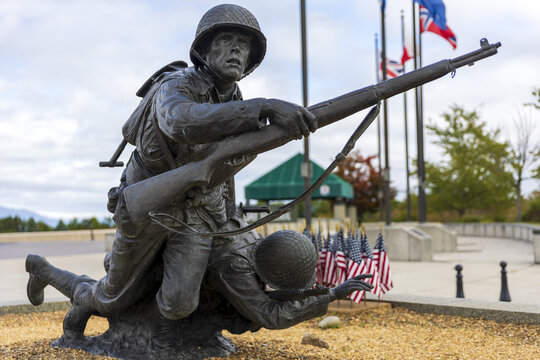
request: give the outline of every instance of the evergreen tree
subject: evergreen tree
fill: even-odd
[[[61,231],[68,230],[67,226],[66,225],[61,218],[55,228],[56,231]]]

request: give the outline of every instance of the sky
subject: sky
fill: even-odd
[[[98,168],[98,162],[108,160],[121,140],[121,128],[141,99],[134,94],[148,77],[162,66],[175,60],[189,61],[189,51],[198,22],[205,12],[221,1],[123,0],[114,1],[52,0],[0,1],[0,206],[29,209],[46,216],[68,219],[75,217],[108,216],[106,205],[108,189],[118,184],[122,168]],[[498,0],[446,0],[447,23],[458,37],[456,51],[442,38],[430,33],[422,35],[423,65],[477,50],[481,38],[503,43],[499,53],[470,67],[459,69],[454,79],[450,75],[424,86],[425,123],[441,123],[441,116],[453,103],[478,112],[490,129],[501,128],[501,140],[514,138],[512,123],[520,112],[538,122],[538,113],[521,105],[532,100],[532,87],[540,87],[540,2],[533,0],[513,2]],[[308,62],[308,104],[315,104],[376,82],[375,34],[380,32],[379,6],[377,0],[311,0],[307,2]],[[301,80],[300,15],[299,0],[230,1],[247,8],[256,16],[268,41],[267,55],[258,69],[239,83],[245,99],[257,97],[277,98],[297,103],[302,103]],[[405,192],[405,157],[403,95],[398,95],[388,101],[390,179],[403,199]],[[322,166],[327,167],[365,115],[367,110],[314,132],[310,137],[311,159]],[[236,176],[237,201],[244,201],[244,186],[304,149],[301,140],[263,154]],[[387,0],[386,19],[387,57],[401,58],[401,34],[400,11],[404,11],[406,31],[411,31],[411,1]],[[377,154],[377,127],[374,123],[358,142],[356,148],[364,155]],[[416,155],[416,127],[414,123],[413,92],[408,92],[408,125],[410,162]],[[431,135],[425,131],[425,160],[437,162],[443,158]],[[538,182],[528,181],[524,185],[525,194],[538,189]],[[129,146],[119,160],[126,162],[132,150]],[[409,61],[406,71],[413,69]],[[412,187],[417,179],[411,178]]]

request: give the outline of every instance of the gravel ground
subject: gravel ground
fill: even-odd
[[[341,327],[323,330],[317,327],[318,319],[306,322],[286,330],[274,331],[267,330],[239,335],[225,334],[233,339],[239,351],[229,359],[452,359],[540,359],[540,326],[497,323],[492,321],[441,315],[420,314],[401,308],[380,307],[354,315],[340,315]],[[62,322],[65,312],[59,312],[7,315],[0,317],[0,359],[111,359],[106,357],[90,355],[79,351],[53,348],[48,345],[61,335]],[[300,344],[302,337],[308,332],[329,342],[329,349]],[[91,318],[86,335],[96,335],[106,330],[108,321],[98,318]]]

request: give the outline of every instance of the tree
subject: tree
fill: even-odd
[[[515,135],[514,140],[510,142],[510,162],[511,172],[513,176],[513,184],[517,200],[516,205],[516,221],[522,222],[522,184],[524,180],[530,179],[529,172],[538,161],[538,150],[540,147],[540,143],[535,135],[535,125],[531,117],[526,115],[522,112],[518,110],[518,116],[513,122]]]
[[[525,220],[528,221],[540,222],[540,191],[535,191],[529,195],[528,199],[529,209],[525,212],[524,217]]]
[[[532,92],[532,94],[535,99],[535,101],[529,103],[525,103],[526,106],[531,106],[537,109],[540,109],[540,88],[534,88]]]
[[[511,196],[513,190],[511,176],[505,168],[509,156],[508,143],[496,141],[500,133],[499,129],[492,131],[486,129],[486,123],[481,121],[476,111],[469,112],[455,105],[450,107],[450,112],[443,113],[444,126],[438,126],[432,123],[426,127],[438,138],[434,143],[442,147],[445,158],[440,162],[426,162],[426,187],[430,201],[429,205],[434,211],[443,212],[449,210],[455,210],[461,218],[466,211],[472,209],[489,210],[497,213],[509,206],[512,200]]]
[[[55,231],[61,231],[68,230],[66,225],[63,221],[63,220],[60,219],[58,223],[55,228]]]
[[[361,221],[364,213],[369,212],[376,212],[378,209],[379,173],[371,162],[378,156],[374,155],[363,157],[357,149],[349,154],[345,160],[337,167],[335,173],[343,179],[353,185],[354,197],[354,203],[357,209],[358,217]],[[390,192],[391,199],[394,199],[397,193],[396,189],[391,187]]]
[[[534,102],[526,103],[523,105],[527,106],[531,106],[538,110],[540,110],[540,88],[534,88],[532,92],[533,97],[536,98]],[[540,179],[540,165],[539,165],[533,170],[533,174],[532,176],[533,178]],[[540,158],[540,145],[537,144],[536,147],[534,155],[535,158]]]

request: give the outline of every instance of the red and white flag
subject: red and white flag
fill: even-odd
[[[349,244],[348,274],[348,279],[352,278],[359,275],[368,273],[367,268],[362,256],[362,251],[360,243],[357,236],[352,238]],[[349,295],[350,299],[360,304],[366,292],[362,290],[363,291],[356,291]]]
[[[323,282],[324,286],[332,286],[334,281],[335,271],[335,255],[334,244],[331,242],[330,235],[328,240],[328,246],[325,259]]]
[[[367,236],[364,231],[363,237],[361,239],[362,256],[367,268],[367,272],[374,275],[372,276],[374,277],[364,280],[375,287],[370,291],[377,296],[381,297],[381,284],[377,266],[376,262],[374,260],[372,251],[368,241]]]
[[[319,227],[318,235],[317,236],[317,240],[319,247],[319,256],[318,261],[316,267],[316,282],[322,285],[324,284],[324,270],[326,259],[327,252],[328,250],[327,245],[323,237],[321,232],[321,228]]]
[[[403,37],[404,35],[403,51],[401,59],[401,64],[404,65],[408,60],[413,59],[414,53],[414,48],[411,33],[410,31],[404,31]]]
[[[334,280],[334,286],[337,286],[341,284],[346,281],[347,277],[347,261],[345,251],[343,230],[339,230],[335,240],[335,250],[336,248],[335,256],[336,268]]]
[[[381,289],[384,294],[388,292],[393,286],[392,276],[391,275],[390,264],[383,238],[382,234],[383,233],[379,232],[374,249],[373,254],[374,259],[376,262],[379,275],[380,279],[380,283]]]

